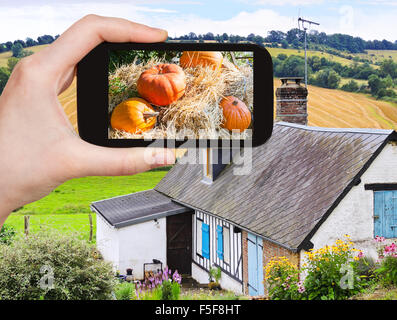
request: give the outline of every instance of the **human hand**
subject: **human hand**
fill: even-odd
[[[22,59],[15,68],[0,98],[0,228],[9,214],[16,208],[43,197],[52,191],[55,187],[72,178],[95,175],[130,175],[163,165],[174,163],[174,154],[170,150],[158,148],[140,148],[120,149],[95,146],[80,139],[74,131],[59,102],[57,96],[70,86],[74,76],[76,64],[90,51],[103,41],[114,42],[163,42],[167,37],[166,31],[135,23],[122,19],[88,15],[74,24],[49,46],[35,54]]]

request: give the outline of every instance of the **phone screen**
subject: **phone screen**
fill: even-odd
[[[240,140],[251,139],[253,135],[254,79],[254,51],[182,51],[140,50],[109,50],[108,83],[108,112],[109,118],[108,139],[236,139]]]

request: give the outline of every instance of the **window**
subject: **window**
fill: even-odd
[[[381,236],[387,238],[393,238],[397,237],[397,190],[381,190],[377,191],[374,191],[374,236]]]
[[[209,229],[209,225],[204,223],[202,223],[202,228],[201,226],[202,232],[202,256],[205,258],[209,259],[210,257],[210,242]]]
[[[196,222],[196,250],[197,254],[202,255],[202,221],[197,219]]]
[[[230,230],[228,227],[224,227],[223,230],[223,251],[224,262],[228,264],[230,264]]]
[[[230,229],[227,227],[218,225],[216,230],[217,232],[217,254],[219,259],[224,261],[224,263],[229,264],[230,264]]]

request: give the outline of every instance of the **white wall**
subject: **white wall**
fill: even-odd
[[[198,266],[194,263],[192,263],[192,278],[194,278],[198,283],[203,284],[208,284],[209,282],[209,276],[208,272],[204,270],[200,267]]]
[[[243,292],[242,283],[239,282],[235,280],[226,274],[227,273],[222,272],[220,282],[222,289],[225,289],[233,292],[237,294],[242,294]],[[194,278],[198,283],[203,284],[208,284],[209,282],[209,273],[198,266],[194,263],[192,263],[192,278]]]
[[[235,280],[228,275],[226,273],[222,272],[220,283],[222,289],[225,289],[233,292],[237,294],[242,294],[243,292],[243,284]]]
[[[313,236],[311,241],[314,245],[314,249],[333,244],[337,238],[342,239],[345,234],[350,235],[357,248],[363,250],[365,255],[377,258],[376,250],[373,239],[374,237],[374,227],[373,212],[374,206],[373,191],[364,189],[364,184],[375,183],[397,183],[397,146],[388,143],[361,178],[361,183],[357,186],[353,187]],[[301,253],[301,264],[305,255]]]
[[[125,274],[127,268],[132,268],[135,278],[140,279],[144,279],[143,268],[143,263],[152,263],[152,259],[157,259],[163,262],[163,268],[166,264],[167,243],[166,234],[166,218],[158,219],[158,225],[153,220],[129,226],[119,229],[114,228],[110,226],[97,213],[97,245],[105,260],[113,263],[115,269],[120,271],[121,274]]]
[[[96,228],[96,239],[97,247],[100,252],[105,260],[110,262],[113,264],[114,270],[118,270],[119,248],[117,233],[117,229],[111,226],[107,221],[102,218],[100,214],[96,214],[97,227]]]
[[[158,219],[158,226],[153,220],[118,229],[119,246],[120,250],[119,257],[119,262],[120,270],[124,272],[126,268],[133,267],[134,276],[138,279],[144,279],[143,268],[143,263],[152,263],[152,259],[159,259],[163,264],[164,268],[167,264],[166,258],[167,254],[166,221],[166,218]]]

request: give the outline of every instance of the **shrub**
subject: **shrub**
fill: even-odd
[[[77,235],[63,235],[43,231],[39,234],[33,234],[26,238],[22,237],[15,239],[11,245],[0,245],[0,300],[11,299],[24,299],[75,300],[110,299],[116,280],[113,274],[111,265],[103,261],[93,246],[82,240],[79,240]]]
[[[4,244],[9,245],[12,241],[15,236],[16,232],[14,227],[4,224],[2,228],[0,230],[0,244]]]
[[[221,278],[222,272],[221,274],[221,269],[218,267],[211,267],[209,273],[209,280],[210,282],[214,281],[215,283],[219,283],[219,282]]]
[[[378,251],[380,262],[381,264],[379,268],[375,270],[378,276],[379,281],[382,285],[387,287],[390,286],[397,286],[397,246],[393,243],[389,245],[382,245]],[[377,237],[374,241],[380,242],[384,242],[384,237]]]
[[[346,241],[338,239],[334,245],[330,246],[326,246],[317,250],[312,250],[306,253],[308,262],[304,265],[304,269],[307,274],[304,284],[306,290],[307,296],[309,300],[319,299],[324,300],[336,300],[345,299],[361,291],[366,282],[363,281],[364,277],[360,278],[357,266],[357,262],[363,256],[361,252],[353,247],[354,244],[349,240],[349,236],[346,234]],[[354,254],[359,251],[358,257]]]
[[[116,287],[114,291],[115,295],[117,300],[129,300],[133,299],[135,291],[135,284],[130,282],[124,281],[119,284]]]
[[[276,257],[272,258],[265,268],[265,276],[266,282],[268,286],[268,290],[270,298],[274,300],[296,300],[303,299],[304,297],[305,288],[299,280],[299,269],[294,265],[285,257]]]

